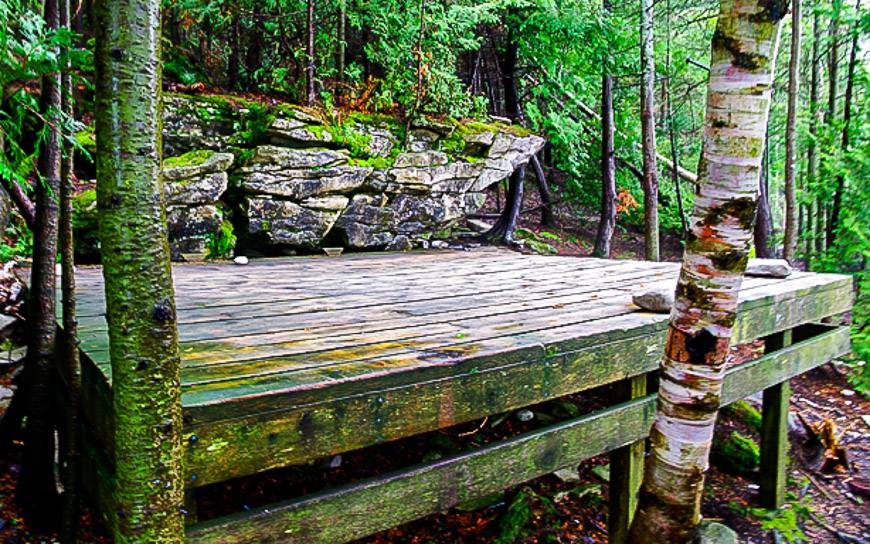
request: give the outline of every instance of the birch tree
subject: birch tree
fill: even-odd
[[[181,436],[180,367],[174,299],[169,258],[161,169],[161,153],[160,2],[156,0],[98,0],[94,8],[96,19],[96,92],[97,196],[113,389],[115,477],[114,494],[115,542],[177,543],[183,540],[183,491],[181,471]]]
[[[738,297],[752,237],[762,153],[771,97],[771,88],[781,21],[788,9],[788,0],[722,0],[712,44],[702,160],[699,169],[699,187],[676,293],[661,370],[657,411],[650,437],[652,447],[631,532],[631,542],[676,544],[690,541],[700,518],[700,504],[731,335],[738,304]]]

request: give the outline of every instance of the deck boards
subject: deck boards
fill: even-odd
[[[327,370],[379,360],[398,366],[409,355],[429,360],[440,351],[478,354],[528,342],[546,341],[549,332],[571,325],[578,336],[596,331],[595,321],[641,312],[629,303],[631,294],[647,285],[674,284],[677,264],[529,256],[501,250],[488,249],[472,252],[430,252],[415,254],[381,254],[338,258],[298,258],[255,261],[244,267],[216,264],[175,266],[174,271],[185,392],[192,392],[200,385],[287,373],[309,372],[317,379],[330,379]],[[78,272],[81,347],[108,377],[110,371],[100,270],[91,267]],[[798,273],[784,282],[748,277],[740,297],[744,302],[787,295],[799,287],[827,286],[838,277]],[[311,384],[310,376],[299,375],[300,384]],[[523,335],[521,343],[508,340]]]
[[[200,485],[461,422],[648,372],[657,366],[668,315],[645,312],[631,304],[631,294],[650,286],[674,287],[679,264],[524,255],[496,248],[467,252],[452,251],[351,255],[338,258],[293,258],[254,260],[246,266],[227,264],[180,264],[173,267],[181,348],[185,436],[198,438],[186,450],[187,485]],[[743,286],[736,336],[745,341],[847,310],[852,302],[850,278],[836,275],[796,273],[786,280],[747,278]],[[77,271],[80,329],[85,364],[85,412],[107,449],[111,449],[110,369],[101,270],[85,266]]]

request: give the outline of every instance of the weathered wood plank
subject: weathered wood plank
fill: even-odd
[[[362,537],[382,529],[397,525],[545,474],[623,445],[646,433],[651,422],[654,406],[647,398],[635,401],[454,457],[331,492],[237,516],[202,523],[188,530],[186,541],[192,543],[286,542],[335,544]]]
[[[374,479],[244,513],[207,521],[191,527],[187,534],[187,542],[234,544],[260,542],[303,542],[307,544],[339,544],[439,511],[576,463],[584,458],[607,452],[645,438],[651,425],[656,395],[650,395],[608,409],[467,453]],[[835,329],[749,363],[730,368],[725,379],[725,402],[732,402],[758,391],[758,368],[770,380],[778,380],[791,371],[803,371],[848,348],[848,329]],[[781,365],[789,369],[782,373]]]
[[[569,317],[554,316],[547,326],[545,321],[526,328],[495,323],[490,326],[500,328],[489,333],[471,328],[464,330],[462,339],[450,334],[442,338],[418,337],[405,346],[392,343],[370,344],[358,358],[348,357],[348,352],[333,354],[326,352],[316,355],[322,362],[311,364],[304,355],[302,361],[278,359],[252,362],[260,372],[242,379],[230,372],[223,373],[224,377],[202,382],[198,386],[185,379],[184,389],[188,397],[204,395],[211,399],[244,397],[250,394],[265,394],[269,388],[279,390],[317,388],[318,382],[330,387],[344,380],[358,381],[366,375],[385,380],[389,374],[398,374],[439,364],[449,364],[471,353],[480,358],[490,351],[497,354],[511,345],[519,348],[527,344],[543,343],[552,351],[569,350],[572,341],[597,334],[601,329],[597,321],[624,314],[636,317],[639,335],[651,322],[659,325],[667,321],[667,315],[624,311],[620,312],[618,306],[613,313],[604,308],[585,308],[581,315],[587,318],[576,322]],[[838,287],[834,289],[809,292],[796,301],[782,298],[769,305],[756,305],[746,311],[742,304],[735,329],[735,342],[744,342],[786,328],[817,320],[849,307],[850,293]],[[824,289],[823,285],[813,289]]]
[[[779,510],[785,502],[788,440],[788,423],[789,401],[791,390],[788,381],[783,381],[763,390],[762,413],[760,476],[759,480],[760,486],[759,496],[762,507]],[[788,330],[765,338],[765,352],[772,352],[782,349],[792,344],[792,331]]]
[[[637,497],[643,478],[645,440],[639,440],[611,451],[610,456],[608,523],[608,543],[613,544],[628,544],[630,527],[637,505]],[[647,393],[647,375],[639,375],[620,382],[616,387],[613,400],[626,401],[644,397]]]
[[[522,354],[510,353],[502,366],[491,368],[461,365],[422,375],[407,385],[341,395],[318,401],[318,392],[311,392],[310,402],[294,408],[220,421],[192,421],[185,434],[186,438],[197,437],[186,450],[187,485],[199,485],[264,469],[296,463],[459,423],[554,398],[657,369],[664,338],[664,329],[655,334],[594,344],[570,353],[545,355],[542,349],[525,350]],[[730,403],[849,351],[848,329],[836,329],[741,367],[740,373],[729,379],[722,397]],[[210,410],[203,415],[214,416],[216,410]]]

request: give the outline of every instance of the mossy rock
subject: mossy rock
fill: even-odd
[[[755,440],[740,433],[734,431],[727,437],[715,436],[712,445],[710,459],[717,467],[726,472],[739,475],[749,475],[756,471],[760,464],[760,448]]]
[[[198,166],[202,164],[217,153],[212,150],[194,150],[178,156],[170,157],[164,159],[163,164],[164,169]]]
[[[93,262],[99,258],[100,245],[99,240],[99,230],[98,214],[95,189],[88,189],[75,196],[72,203],[73,207],[73,215],[72,220],[74,232],[76,259],[83,262]]]
[[[762,422],[762,416],[760,411],[744,400],[740,400],[722,408],[721,413],[722,415],[743,423],[756,432],[761,432]]]

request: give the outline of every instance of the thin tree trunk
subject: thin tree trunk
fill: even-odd
[[[0,177],[0,182],[6,191],[19,214],[23,219],[26,225],[32,230],[35,228],[35,219],[36,213],[34,204],[21,187],[15,180],[5,177]]]
[[[315,78],[315,62],[314,39],[315,35],[314,22],[314,0],[307,0],[306,59],[306,105],[313,106],[316,101]]]
[[[553,204],[554,200],[549,186],[545,172],[537,155],[533,155],[530,159],[530,163],[534,171],[537,181],[538,189],[542,204],[541,211],[541,225],[547,227],[555,227],[556,225],[553,208]]]
[[[31,524],[37,527],[44,527],[56,520],[57,492],[53,468],[55,453],[53,402],[53,366],[56,331],[56,267],[58,228],[58,206],[57,197],[60,186],[61,153],[59,127],[59,116],[61,104],[61,73],[57,72],[43,76],[40,102],[43,116],[55,124],[46,126],[47,134],[39,154],[38,169],[41,180],[35,184],[36,207],[29,315],[30,335],[28,342],[29,385],[26,391],[26,413],[24,454],[17,495]],[[49,29],[59,29],[60,11],[58,0],[45,0],[44,5],[45,19]]]
[[[666,109],[666,116],[668,120],[668,126],[669,140],[673,164],[671,171],[676,194],[678,210],[681,226],[682,240],[686,239],[688,235],[688,225],[685,211],[680,178],[678,138],[674,119],[671,95],[669,91],[669,79],[671,75],[671,64],[672,60],[671,53],[671,10],[670,1],[668,0],[666,7],[666,65],[668,76],[662,82],[662,92]]]
[[[241,81],[240,60],[240,54],[239,17],[240,15],[234,5],[230,5],[233,11],[230,15],[232,19],[230,30],[230,49],[227,68],[227,86],[231,89],[239,89]]]
[[[73,178],[74,154],[73,146],[64,142],[61,168],[59,245],[61,253],[61,282],[63,331],[61,355],[66,403],[64,417],[63,450],[63,469],[61,473],[63,488],[61,519],[61,541],[66,544],[76,543],[79,514],[79,491],[78,478],[80,463],[79,421],[81,378],[77,331],[74,255],[73,226],[72,222],[74,189]],[[74,115],[73,90],[71,75],[68,64],[62,76],[62,110],[71,119]],[[68,29],[70,20],[70,0],[62,0],[61,26]]]
[[[820,67],[819,58],[820,25],[818,8],[813,6],[813,35],[811,69],[810,98],[810,110],[809,130],[810,136],[807,146],[807,184],[811,195],[813,195],[807,220],[807,226],[810,234],[809,252],[813,255],[821,255],[823,250],[820,237],[824,234],[817,229],[818,218],[822,215],[819,209],[821,205],[817,195],[818,171],[817,147],[818,127],[820,114],[819,105]]]
[[[346,23],[347,19],[346,8],[346,0],[340,0],[339,10],[338,41],[337,66],[339,88],[339,94],[343,93],[344,89],[342,87],[345,80],[347,37],[346,39]]]
[[[182,424],[180,388],[180,362],[161,173],[161,160],[160,3],[156,0],[97,0],[95,65],[96,73],[97,197],[112,377],[114,425],[114,537],[117,544],[148,542],[183,542]],[[138,32],[118,32],[129,27]]]
[[[855,27],[852,31],[851,50],[848,68],[843,110],[843,125],[841,139],[841,151],[844,155],[849,150],[850,140],[849,134],[851,119],[851,105],[854,88],[855,71],[857,63],[858,37],[858,23],[856,19]],[[843,193],[845,189],[845,176],[839,172],[836,181],[836,185],[831,212],[831,218],[826,235],[828,247],[833,246],[840,218]],[[860,0],[855,11],[860,12]]]
[[[699,171],[700,184],[682,265],[662,363],[656,415],[650,436],[651,448],[631,532],[631,542],[681,544],[690,541],[700,519],[700,503],[726,363],[753,226],[763,144],[767,123],[780,23],[789,8],[786,2],[722,0],[712,47],[704,144]]]
[[[645,242],[645,260],[656,261],[660,260],[658,205],[658,176],[656,156],[656,139],[654,91],[655,80],[654,37],[654,17],[652,0],[641,0],[641,49],[642,81],[640,94],[641,102],[644,208]]]
[[[789,69],[787,119],[786,123],[785,146],[785,215],[783,250],[783,257],[790,262],[795,261],[798,236],[798,209],[796,179],[796,123],[800,80],[801,28],[800,0],[792,0],[792,15],[791,22],[792,30]]]
[[[766,136],[762,158],[762,168],[759,182],[758,201],[756,212],[756,221],[754,233],[754,243],[757,257],[762,258],[773,258],[774,254],[771,244],[771,235],[773,227],[772,216],[769,201],[769,144]]]
[[[514,234],[522,206],[525,176],[525,165],[521,165],[512,174],[510,178],[504,208],[500,217],[493,227],[482,236],[487,239],[496,242],[510,244],[514,242]],[[516,78],[516,71],[519,46],[515,38],[513,26],[509,24],[507,40],[500,66],[505,100],[505,113],[512,121],[517,123],[521,122],[522,114],[518,93]],[[510,12],[509,18],[516,17],[516,13]]]
[[[610,258],[612,238],[616,223],[616,195],[614,135],[613,88],[613,80],[609,65],[605,62],[603,69],[601,99],[601,165],[602,197],[599,224],[593,252],[594,256],[602,258]],[[611,0],[604,0],[604,8],[606,13],[611,10]]]

